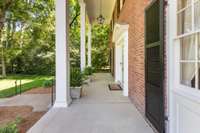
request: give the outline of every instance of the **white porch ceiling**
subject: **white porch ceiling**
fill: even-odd
[[[89,19],[91,23],[95,23],[97,19],[97,18],[100,14],[100,0],[85,0],[86,5],[86,9]],[[106,19],[105,22],[106,23],[108,24],[112,18],[112,15],[115,3],[116,0],[102,0],[102,13],[101,13],[105,18]]]

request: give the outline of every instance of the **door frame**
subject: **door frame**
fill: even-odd
[[[122,42],[123,43],[122,45],[125,45],[122,47],[124,47],[123,53],[124,53],[122,61],[123,60],[124,60],[123,69],[124,67],[123,75],[122,75],[124,80],[123,89],[123,94],[124,96],[128,96],[128,91],[129,93],[128,86],[128,33],[129,25],[127,24],[115,24],[113,36],[112,42],[113,41],[115,45],[115,58],[114,56],[115,60],[115,81],[117,82],[119,76],[118,74],[116,65],[118,57],[117,59],[117,49],[118,45],[121,45],[121,44],[118,43]],[[121,47],[123,46],[121,46],[119,46]]]
[[[164,0],[159,0],[159,5],[160,7],[159,12],[160,10],[159,17],[159,27],[160,35],[159,33],[160,39],[160,61],[161,71],[160,69],[161,81],[162,81],[160,85],[161,86],[163,90],[162,91],[162,98],[163,96],[161,103],[162,101],[163,106],[161,111],[163,112],[162,125],[161,129],[163,129],[163,132],[166,132],[165,117],[165,99],[166,94],[165,93],[166,88],[165,85],[165,71],[164,67],[165,67],[164,61],[165,63],[164,56],[165,53],[164,48],[165,44],[166,46],[165,39],[165,25],[164,21],[165,17],[165,4]],[[146,46],[147,42],[146,41],[146,37],[145,40],[145,72],[145,114],[147,117],[147,90],[146,88],[147,84],[146,80],[147,82],[147,60],[146,55],[147,57],[147,50],[146,52],[147,47]],[[145,9],[145,16],[144,21],[145,19],[145,26],[147,21],[146,18],[146,11],[154,4],[158,1],[158,0],[153,0]],[[146,25],[145,27],[145,38],[146,36]]]
[[[167,74],[166,72],[167,77],[166,80],[167,84],[166,95],[167,93],[166,99],[167,97],[167,106],[166,113],[168,120],[166,123],[166,132],[169,133],[173,133],[173,126],[174,122],[172,121],[171,117],[175,117],[173,115],[173,101],[174,103],[173,97],[171,93],[171,91],[174,86],[174,78],[173,76],[174,70],[172,69],[174,64],[173,57],[174,59],[174,54],[173,50],[174,50],[173,46],[170,44],[173,44],[173,39],[176,34],[175,27],[176,29],[176,23],[174,23],[171,19],[175,17],[176,17],[176,8],[173,7],[177,4],[174,3],[177,1],[172,2],[171,0],[168,1],[168,5],[166,8],[166,54],[167,62],[166,60],[167,68]]]

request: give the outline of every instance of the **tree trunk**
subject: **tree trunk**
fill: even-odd
[[[2,30],[4,26],[3,20],[3,16],[0,15],[0,43],[1,53],[0,58],[1,56],[1,61],[0,65],[1,63],[2,72],[1,73],[4,78],[6,76],[5,69],[5,63],[4,59],[3,46],[1,39],[2,34]]]
[[[9,8],[11,5],[13,0],[5,0],[4,4],[6,5],[2,6],[1,5],[0,14],[0,47],[2,47],[1,55],[1,59],[2,71],[2,76],[5,77],[6,75],[6,65],[5,61],[4,50],[2,42],[1,43],[2,31],[4,26],[5,20],[5,16],[6,12]]]
[[[3,47],[2,49],[2,57],[1,55],[2,59],[1,57],[2,70],[2,76],[5,77],[6,77],[6,67],[4,54]]]
[[[3,45],[1,40],[3,27],[4,27],[4,21],[5,13],[1,13],[3,14],[0,14],[0,42],[1,54],[0,58],[1,56],[1,64],[2,72],[1,73],[3,77],[6,77],[5,64],[4,56]]]

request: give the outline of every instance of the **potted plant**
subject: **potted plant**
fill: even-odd
[[[83,78],[83,74],[82,74],[80,69],[78,68],[71,68],[70,77],[70,86],[71,92],[70,90],[71,94],[71,97],[75,99],[77,99],[81,97],[82,89]]]

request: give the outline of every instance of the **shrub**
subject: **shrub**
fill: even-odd
[[[83,81],[83,76],[84,76],[81,71],[80,68],[71,68],[70,75],[70,86],[73,87],[77,87],[82,85]]]
[[[54,85],[52,80],[45,80],[43,83],[43,87],[48,88],[46,87],[50,87]]]
[[[87,76],[92,75],[92,74],[94,70],[92,67],[86,67],[84,71],[84,74]]]
[[[3,127],[0,128],[0,133],[19,133],[19,131],[17,127],[17,125],[21,122],[21,118],[19,117],[18,116],[14,122],[11,122],[9,123]]]

